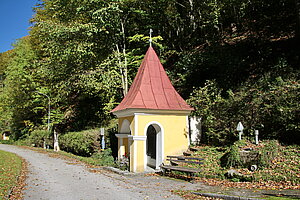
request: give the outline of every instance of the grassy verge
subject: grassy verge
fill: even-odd
[[[53,157],[61,157],[65,159],[67,158],[72,159],[83,162],[86,164],[96,166],[116,166],[114,159],[112,155],[111,149],[107,149],[96,152],[91,156],[87,157],[75,155],[71,153],[63,151],[62,150],[58,152],[54,152],[53,149],[48,149],[46,150],[42,148],[32,147],[26,140],[22,140],[16,141],[10,140],[8,141],[0,140],[0,143],[4,144],[8,144],[15,145],[25,148],[29,148],[29,149],[37,151],[41,153],[48,153]]]
[[[114,165],[114,161],[113,157],[110,156],[110,154],[109,150],[104,150],[106,151],[99,152],[90,157],[85,157],[74,155],[74,154],[62,151],[56,152],[51,151],[53,150],[49,150],[47,151],[55,154],[73,159],[78,160],[85,163],[86,164],[96,166],[110,166]]]
[[[14,187],[18,184],[18,179],[17,181],[18,176],[20,176],[22,169],[22,159],[18,156],[15,154],[3,151],[0,150],[0,199],[5,199],[7,198],[9,193],[12,189]]]
[[[67,160],[69,160],[74,163],[79,162],[81,162],[87,165],[92,166],[115,166],[114,160],[112,156],[111,157],[111,153],[110,149],[107,149],[103,151],[95,153],[90,157],[84,157],[76,155],[64,151],[60,151],[56,152],[52,150],[54,149],[48,149],[46,150],[42,148],[30,147],[26,146],[22,146],[22,148],[27,148],[36,151],[40,153],[45,153],[49,155],[51,157],[61,158]]]

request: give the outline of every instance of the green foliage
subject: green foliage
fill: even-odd
[[[299,171],[300,163],[300,159],[299,155],[300,151],[300,145],[281,146],[275,141],[271,141],[270,144],[264,142],[265,146],[263,149],[266,156],[270,156],[270,158],[266,158],[265,164],[263,168],[257,171],[254,176],[256,181],[261,181],[261,180],[265,181],[288,182],[292,185],[300,184]]]
[[[36,94],[36,90],[49,96],[51,100],[51,126],[60,133],[76,131],[107,125],[112,117],[110,112],[122,99],[134,77],[148,45],[149,29],[153,29],[153,44],[174,84],[180,93],[186,99],[193,90],[189,102],[196,110],[194,114],[202,116],[203,124],[202,143],[221,145],[233,144],[237,137],[235,130],[238,121],[242,121],[246,128],[245,135],[250,137],[253,133],[253,129],[259,129],[261,138],[277,138],[288,143],[300,141],[299,134],[299,47],[295,41],[295,32],[299,32],[294,1],[282,0],[274,2],[253,0],[230,1],[210,0],[202,1],[152,0],[142,1],[122,0],[84,0],[41,0],[35,11],[30,35],[17,41],[13,50],[0,54],[0,131],[10,130],[15,139],[28,135],[34,128],[47,126],[47,97]]]
[[[229,168],[240,167],[242,164],[240,156],[240,152],[239,145],[238,143],[234,143],[234,144],[230,146],[228,150],[221,159],[221,163],[222,167]]]
[[[115,120],[111,120],[111,121],[108,127],[107,128],[107,132],[108,136],[107,138],[109,146],[112,151],[112,156],[115,158],[119,157],[118,156],[118,139],[115,134],[119,133],[118,132],[118,124],[116,118]]]
[[[95,153],[91,156],[93,159],[98,160],[94,163],[97,165],[104,166],[114,166],[114,159],[112,155],[112,152],[110,148],[106,149],[102,151],[99,151]]]
[[[11,144],[9,145],[14,144],[14,141],[12,140],[4,140],[0,139],[0,144]]]
[[[292,200],[296,198],[282,197],[271,196],[269,197],[264,197],[264,199],[269,200]]]
[[[35,130],[31,132],[28,138],[28,142],[36,147],[42,147],[44,146],[44,142],[48,145],[52,143],[51,136],[50,137],[50,132],[46,130]]]
[[[99,131],[95,130],[85,130],[87,131],[75,132],[70,132],[60,136],[59,139],[60,144],[60,148],[65,151],[78,155],[83,156],[90,156],[96,152],[100,149],[99,138]]]
[[[277,141],[261,141],[262,145],[256,147],[256,151],[261,152],[266,151],[270,157],[267,162],[271,164],[263,168],[260,165],[257,171],[251,172],[247,169],[250,166],[240,166],[244,168],[235,170],[244,175],[240,177],[236,177],[232,181],[253,181],[260,184],[264,183],[272,185],[272,181],[283,184],[287,186],[295,186],[300,183],[299,173],[300,161],[299,152],[300,154],[300,145],[295,145],[285,146],[279,145]],[[204,164],[201,167],[202,171],[198,176],[205,178],[213,178],[221,180],[225,179],[225,174],[229,170],[221,166],[224,163],[220,160],[224,158],[224,153],[227,153],[230,148],[227,151],[223,148],[211,146],[204,146],[199,148],[199,151],[195,152],[193,156],[201,158],[205,158]],[[235,142],[236,147],[239,146]]]
[[[268,142],[260,149],[259,166],[260,167],[266,167],[266,168],[271,166],[275,158],[278,157],[280,149],[279,150],[279,145],[277,141],[275,140],[273,140]]]
[[[285,80],[279,76],[275,78],[267,76],[260,79],[254,83],[248,82],[238,90],[234,92],[230,90],[226,98],[221,97],[221,90],[217,88],[216,84],[208,82],[207,86],[195,90],[190,97],[189,102],[196,110],[194,114],[202,117],[203,121],[203,135],[202,142],[209,144],[226,144],[231,143],[236,140],[237,136],[235,130],[238,122],[241,121],[245,128],[243,137],[250,137],[254,138],[254,130],[259,129],[259,138],[266,139],[278,139],[283,142],[290,143],[297,143],[300,135],[299,116],[299,104],[300,84],[298,80],[293,78]]]
[[[22,159],[18,156],[16,154],[3,151],[0,151],[0,199],[8,199],[9,197],[9,193],[12,188],[17,186],[18,182],[17,183],[18,178],[21,174],[22,166]]]
[[[16,140],[13,142],[13,145],[24,146],[32,146],[32,142],[31,144],[30,142],[27,138],[24,138]]]
[[[225,179],[225,175],[224,177],[225,172],[223,167],[221,167],[220,160],[223,155],[225,150],[223,148],[210,146],[203,146],[205,147],[201,147],[199,151],[195,152],[194,156],[205,159],[202,166],[201,164],[201,168],[202,170],[201,173],[199,175],[200,177],[209,178],[216,178]]]
[[[37,56],[34,48],[31,43],[30,37],[24,37],[16,42],[15,47],[12,53],[5,72],[4,86],[0,93],[0,111],[1,115],[0,119],[2,126],[0,128],[10,130],[15,138],[19,138],[21,134],[27,132],[23,130],[26,126],[25,121],[30,121],[36,123],[41,123],[41,118],[37,117],[34,110],[38,105],[31,96],[31,92],[38,84],[36,79],[40,76],[36,69],[36,62]]]
[[[235,182],[252,182],[253,181],[253,177],[251,176],[244,176],[234,175],[233,178],[230,179],[230,181]]]
[[[250,142],[244,139],[241,140],[237,140],[239,141],[234,142],[234,146],[235,145],[240,148],[242,148],[248,144]]]
[[[196,109],[193,114],[201,117],[203,122],[202,125],[202,132],[203,132],[201,140],[202,143],[218,145],[227,143],[233,138],[232,132],[235,132],[231,128],[231,121],[226,121],[225,117],[232,114],[228,112],[227,107],[228,105],[228,101],[224,99],[221,95],[221,90],[217,86],[217,84],[213,81],[207,81],[204,87],[198,89],[195,89],[188,100],[189,104]]]

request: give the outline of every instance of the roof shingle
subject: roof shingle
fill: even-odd
[[[119,105],[110,112],[114,112],[132,108],[149,109],[164,110],[168,110],[189,111],[193,110],[176,91],[168,77],[157,55],[152,47],[149,48],[140,66],[137,74],[127,94]]]

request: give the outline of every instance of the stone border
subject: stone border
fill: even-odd
[[[105,167],[97,168],[90,168],[93,169],[102,169],[116,173],[121,175],[130,176],[137,176],[142,175],[155,173],[160,171],[161,170],[156,170],[149,172],[150,171],[142,172],[130,172],[126,170],[126,171],[121,170],[117,168],[109,166],[103,166]]]
[[[137,175],[137,173],[135,173],[127,171],[120,170],[120,169],[108,166],[104,167],[102,167],[102,169],[117,173],[118,174],[122,175],[131,176]]]
[[[221,194],[209,193],[202,193],[192,192],[193,194],[202,196],[207,197],[220,198],[226,200],[260,200],[262,199],[253,198],[241,197],[226,195]]]

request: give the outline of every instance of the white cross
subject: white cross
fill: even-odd
[[[150,47],[152,47],[152,34],[153,30],[151,28],[150,31],[150,37],[149,41],[150,43]]]

